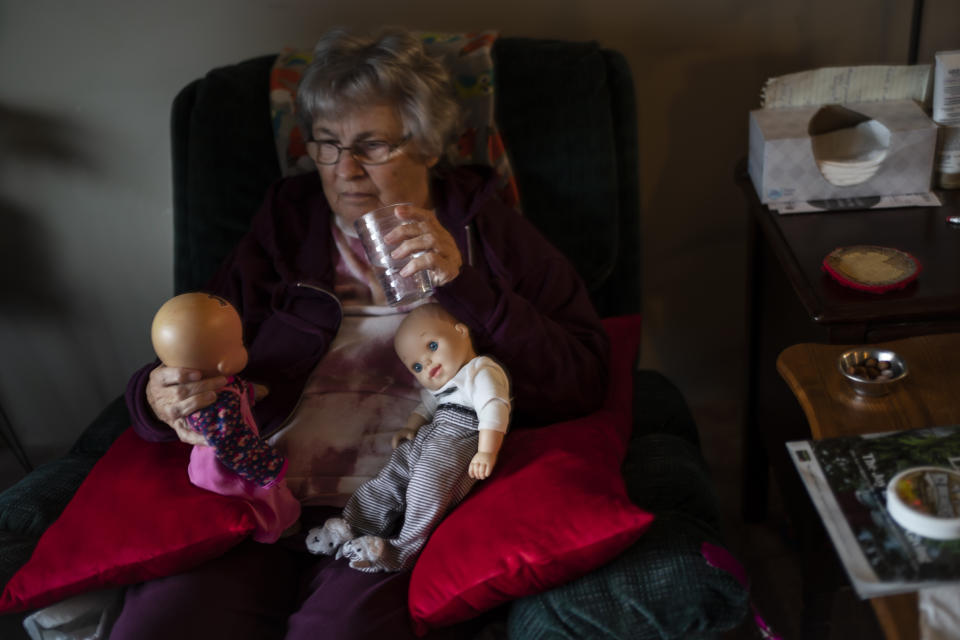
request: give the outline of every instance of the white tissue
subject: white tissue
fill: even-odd
[[[124,589],[113,588],[80,594],[35,612],[26,617],[23,622],[24,629],[32,640],[105,640],[109,637],[111,628],[121,609]]]
[[[840,186],[846,186],[865,182],[877,172],[886,156],[890,143],[890,130],[878,121],[872,119],[860,123],[855,126],[836,130],[823,134],[812,136],[811,141],[814,157],[822,174],[830,183]]]
[[[920,623],[920,634],[921,640],[960,640],[960,586],[950,585],[919,590],[918,596],[918,604]]]

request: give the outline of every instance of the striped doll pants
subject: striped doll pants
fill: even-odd
[[[394,571],[411,567],[432,532],[447,513],[464,498],[476,481],[468,475],[470,461],[477,452],[479,435],[476,412],[471,408],[453,404],[439,405],[432,422],[421,427],[414,440],[405,440],[394,450],[389,461],[377,475],[357,489],[344,508],[343,517],[356,532],[385,538],[386,548],[378,567],[383,570]]]

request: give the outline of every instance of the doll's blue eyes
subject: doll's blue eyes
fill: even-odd
[[[423,371],[423,365],[420,363],[415,363],[410,367],[415,373],[419,373]],[[435,352],[439,348],[438,341],[429,341],[428,346],[429,350]]]

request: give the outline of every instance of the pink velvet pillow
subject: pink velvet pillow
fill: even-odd
[[[250,533],[255,525],[246,501],[221,496],[191,485],[186,471],[191,447],[180,443],[147,443],[128,428],[96,464],[62,514],[43,535],[31,558],[11,579],[0,596],[0,611],[15,611],[41,608],[72,595],[102,587],[130,584],[183,571],[224,552]]]
[[[570,581],[607,562],[631,545],[651,523],[654,517],[629,502],[620,469],[631,430],[632,371],[640,334],[639,315],[605,320],[604,325],[610,335],[612,356],[610,386],[603,408],[590,416],[540,429],[512,431],[507,437],[495,473],[489,480],[478,484],[470,495],[437,527],[413,569],[409,593],[409,609],[418,635],[432,628],[462,621],[512,599],[534,594]]]

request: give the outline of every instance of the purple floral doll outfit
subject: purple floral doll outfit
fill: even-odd
[[[253,386],[240,378],[231,376],[226,385],[218,390],[215,403],[188,416],[187,421],[191,428],[205,436],[210,446],[194,446],[187,471],[191,481],[195,485],[222,495],[244,498],[251,504],[257,525],[252,537],[259,542],[273,542],[300,517],[300,505],[283,480],[287,465],[285,458],[273,447],[262,440],[250,409],[253,400]]]

